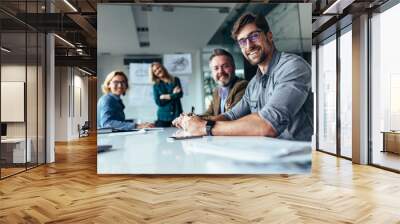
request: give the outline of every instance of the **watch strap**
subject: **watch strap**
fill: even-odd
[[[206,124],[206,132],[208,136],[212,136],[212,128],[214,127],[215,123],[215,121],[208,120]]]

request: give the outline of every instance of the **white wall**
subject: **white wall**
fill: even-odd
[[[26,87],[26,99],[22,107],[19,112],[26,113],[26,120],[19,122],[7,122],[7,137],[11,138],[15,137],[20,138],[24,138],[25,134],[29,140],[31,151],[32,161],[36,162],[36,158],[39,158],[39,163],[44,163],[44,138],[45,130],[44,132],[45,119],[43,111],[44,109],[44,96],[43,81],[44,75],[40,66],[36,66],[14,63],[16,64],[3,64],[1,67],[1,82],[24,82]],[[2,112],[11,113],[16,113],[10,108],[1,108]],[[21,94],[24,94],[24,90],[22,90]],[[2,95],[2,98],[7,96]],[[40,155],[37,157],[37,153]]]
[[[35,137],[36,135],[36,119],[37,121],[36,108],[37,103],[36,100],[36,88],[27,88],[27,118],[27,122],[7,122],[7,133],[8,137],[25,137],[25,126],[28,121],[28,136],[35,131]],[[32,66],[28,66],[15,64],[11,64],[7,65],[2,65],[1,72],[1,81],[15,81],[27,83],[25,79],[26,71],[28,72],[28,75],[35,74],[36,76],[36,67]],[[29,86],[36,86],[36,80],[32,80],[28,76]],[[0,108],[3,110],[7,110],[7,108]]]
[[[68,91],[69,82],[67,73],[68,73],[68,67],[56,67],[55,70],[55,126],[56,124],[55,131],[55,141],[67,141],[67,119],[69,115],[68,112],[68,102],[69,98]]]
[[[55,132],[55,141],[67,141],[79,138],[78,125],[83,125],[88,119],[88,78],[77,69],[70,67],[56,67],[55,90],[55,125],[56,123]]]
[[[204,96],[202,84],[203,84],[203,78],[200,61],[200,50],[195,50],[191,52],[183,52],[186,53],[191,53],[192,57],[192,74],[187,76],[189,80],[189,85],[181,101],[184,111],[189,112],[192,106],[196,108],[196,113],[200,113],[204,112],[204,107],[203,100]],[[130,86],[129,94],[122,98],[125,105],[125,111],[126,118],[131,118],[139,119],[143,121],[152,121],[156,120],[156,113],[157,107],[152,97],[145,98],[147,100],[138,107],[136,102],[132,102],[130,95],[134,94],[135,86]],[[126,57],[122,55],[102,55],[98,57],[98,92],[98,98],[102,96],[101,87],[107,74],[114,70],[121,70],[129,76],[129,66],[123,64],[123,61]]]

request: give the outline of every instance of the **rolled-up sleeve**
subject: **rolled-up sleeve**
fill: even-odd
[[[250,92],[254,84],[254,80],[252,80],[247,87],[245,93],[242,98],[231,110],[224,113],[222,115],[229,120],[236,120],[251,113],[250,106]]]
[[[275,73],[276,84],[268,101],[258,113],[261,118],[269,122],[276,131],[278,136],[285,130],[292,121],[294,117],[299,111],[305,102],[308,96],[308,94],[311,88],[311,70],[307,63],[299,59],[289,61],[282,65],[281,69]],[[264,94],[269,94],[268,92]]]

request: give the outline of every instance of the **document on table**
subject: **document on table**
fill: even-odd
[[[165,129],[163,128],[151,128],[133,129],[122,129],[106,128],[102,128],[97,130],[97,134],[110,134],[114,135],[118,133],[118,135],[135,134],[142,134],[147,132],[148,131],[162,131]]]

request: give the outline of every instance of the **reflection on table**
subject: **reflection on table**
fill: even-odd
[[[224,136],[207,136],[200,138],[181,140],[173,140],[169,138],[178,130],[174,128],[169,128],[162,130],[157,130],[103,134],[99,134],[97,139],[100,150],[97,159],[98,174],[255,174],[278,173],[302,173],[309,172],[311,167],[311,142],[301,142],[262,137]]]

